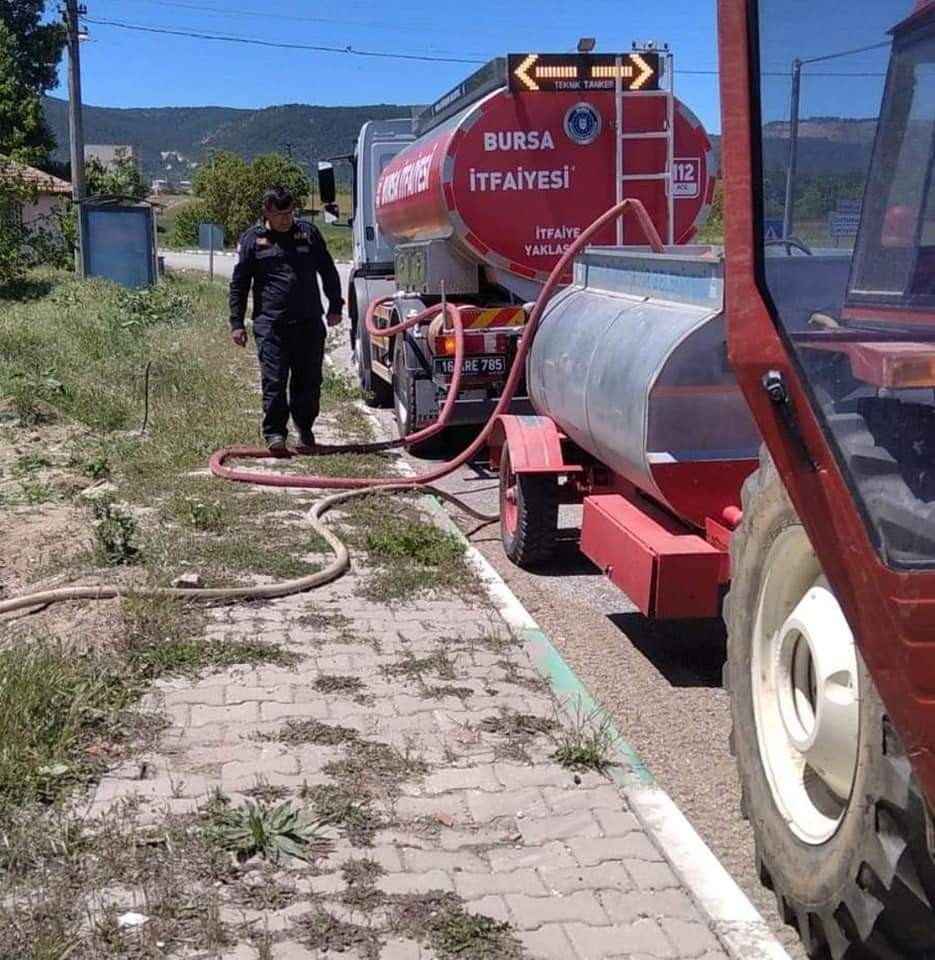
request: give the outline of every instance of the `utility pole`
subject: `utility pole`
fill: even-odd
[[[80,30],[79,17],[87,12],[85,5],[79,5],[78,0],[65,0],[62,12],[67,34],[68,60],[69,128],[72,189],[73,200],[79,211],[79,228],[77,232],[76,269],[79,277],[84,277],[84,263],[80,222],[80,205],[84,199],[86,191],[85,182],[84,146],[80,68]]]
[[[287,143],[283,145],[285,146],[286,154],[289,159],[293,158],[293,143]]]
[[[791,237],[794,226],[794,210],[798,155],[798,136],[800,117],[801,80],[803,61],[795,58],[792,65],[792,85],[789,128],[790,138],[786,185],[782,239],[787,239]]]

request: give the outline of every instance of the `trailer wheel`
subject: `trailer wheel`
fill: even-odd
[[[549,474],[516,474],[512,471],[509,448],[504,446],[500,462],[499,485],[501,539],[505,553],[512,562],[523,568],[535,567],[547,561],[554,553],[558,524],[559,492],[556,476]]]
[[[372,355],[370,335],[368,331],[363,317],[359,317],[357,325],[357,334],[354,344],[354,358],[358,379],[363,394],[364,402],[371,408],[381,408],[390,407],[392,400],[392,387],[378,376],[374,375],[372,368]]]
[[[930,852],[931,827],[923,799],[904,750],[887,716],[872,680],[770,457],[763,451],[759,471],[747,479],[743,492],[743,523],[730,544],[734,580],[727,600],[728,656],[726,676],[730,692],[733,727],[731,737],[742,783],[743,811],[753,828],[761,880],[775,892],[781,916],[796,927],[810,957],[856,960],[932,957],[935,953],[935,863]]]

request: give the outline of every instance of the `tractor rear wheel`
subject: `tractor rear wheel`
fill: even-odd
[[[728,655],[726,678],[730,692],[733,727],[731,740],[740,772],[744,813],[754,830],[760,877],[775,893],[783,919],[796,927],[810,957],[842,960],[935,957],[935,867],[931,820],[907,757],[807,537],[770,458],[763,451],[759,470],[748,479],[743,489],[743,522],[730,544],[734,578],[727,601]]]

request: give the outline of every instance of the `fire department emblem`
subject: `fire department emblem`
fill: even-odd
[[[565,115],[564,124],[565,132],[572,141],[580,145],[586,145],[595,141],[601,132],[602,126],[602,120],[601,115],[595,107],[588,103],[581,102],[571,107]]]

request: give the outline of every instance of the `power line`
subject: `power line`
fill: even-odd
[[[476,58],[425,54],[409,54],[357,49],[350,45],[340,46],[279,41],[233,34],[207,33],[198,31],[129,23],[108,19],[85,16],[86,23],[111,26],[131,31],[223,42],[237,43],[270,48],[304,50],[372,58],[405,60],[423,62],[483,65],[488,60]],[[810,77],[846,78],[882,78],[886,74],[863,72],[823,72],[809,74]],[[675,70],[676,75],[709,76],[717,77],[720,72],[714,69],[706,70],[680,69]],[[763,71],[762,76],[787,78],[790,74],[780,71]],[[801,62],[809,63],[844,55],[838,54]],[[888,45],[878,44],[868,48],[861,48],[849,53],[855,53]],[[172,4],[180,7],[184,4]]]
[[[346,19],[286,14],[269,11],[254,11],[225,7],[209,6],[204,4],[185,2],[181,0],[137,0],[135,1],[162,7],[166,7],[225,15],[229,15],[267,20],[329,24],[344,26],[365,26],[369,28],[383,29],[411,33],[412,27],[404,24],[379,21],[350,21]],[[452,31],[448,28],[426,26],[420,24],[419,31],[424,32],[443,33],[449,36]],[[484,31],[484,36],[489,36],[489,31]],[[477,34],[481,31],[470,31]]]
[[[113,20],[93,17],[85,17],[86,22],[99,25],[105,25],[133,31],[214,41],[228,42],[283,49],[290,49],[341,54],[364,57],[440,63],[456,63],[478,65],[484,64],[486,60],[460,57],[394,53],[382,51],[361,50],[348,45],[343,47],[285,42],[227,34],[209,33],[127,23]]]

